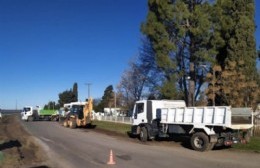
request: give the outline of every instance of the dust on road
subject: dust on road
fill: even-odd
[[[36,167],[41,167],[46,168],[48,167],[46,163],[47,159],[47,156],[45,156],[43,151],[40,146],[36,144],[34,137],[29,134],[23,127],[20,122],[20,121],[17,116],[13,115],[8,115],[10,116],[4,116],[0,121],[0,167]]]

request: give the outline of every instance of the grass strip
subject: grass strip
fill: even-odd
[[[234,149],[245,151],[250,151],[260,153],[260,137],[252,137],[249,143],[247,144],[236,144],[232,146]]]
[[[122,134],[127,134],[127,132],[131,130],[131,125],[128,124],[118,123],[103,121],[94,120],[93,122],[92,120],[92,125],[96,125],[96,129],[97,128],[105,130],[111,131]]]

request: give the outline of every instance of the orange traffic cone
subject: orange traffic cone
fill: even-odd
[[[106,163],[109,165],[115,165],[116,163],[113,158],[113,151],[111,149],[110,152],[109,161]]]

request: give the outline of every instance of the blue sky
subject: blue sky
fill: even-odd
[[[72,88],[74,82],[78,82],[79,96],[79,100],[84,100],[87,96],[88,89],[85,83],[92,83],[91,88],[91,96],[95,98],[101,98],[106,87],[111,84],[115,87],[119,83],[122,73],[128,66],[129,60],[138,53],[141,41],[140,25],[145,19],[147,11],[147,0],[101,0],[97,1],[83,0],[0,0],[0,108],[5,109],[14,109],[16,106],[20,108],[26,105],[43,105],[49,101],[57,101],[59,92]],[[260,47],[260,2],[256,0],[256,23],[259,27],[256,32],[257,47]]]

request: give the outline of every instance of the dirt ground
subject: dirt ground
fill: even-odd
[[[35,140],[21,125],[20,121],[17,116],[11,115],[7,116],[5,116],[1,119],[0,120],[0,167],[9,168],[22,168],[24,167],[29,168],[27,167],[36,168],[48,168],[48,167],[46,163],[47,158],[44,154],[43,150],[39,147],[35,141]]]

